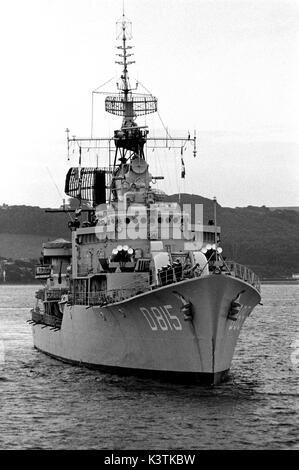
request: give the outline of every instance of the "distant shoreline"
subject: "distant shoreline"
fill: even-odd
[[[285,279],[287,280],[274,280],[276,279],[270,280],[271,279],[267,280],[261,280],[261,284],[294,284],[298,284],[299,286],[299,280]]]

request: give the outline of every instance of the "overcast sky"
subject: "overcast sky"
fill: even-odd
[[[199,142],[198,155],[194,160],[191,150],[185,154],[186,180],[180,181],[180,153],[155,152],[151,155],[152,173],[165,172],[164,188],[169,194],[179,190],[217,198],[222,206],[245,206],[249,205],[290,206],[299,205],[299,139],[298,122],[299,100],[299,2],[295,0],[237,0],[125,0],[126,16],[132,21],[135,62],[129,72],[157,96],[160,115],[172,134],[196,128]],[[114,64],[116,39],[115,22],[122,14],[122,0],[0,0],[0,57],[1,63],[0,88],[1,170],[0,203],[37,205],[42,207],[59,205],[63,196],[65,171],[76,161],[67,162],[64,128],[69,127],[74,135],[81,136],[90,134],[91,92],[101,84],[120,73],[118,66]],[[120,125],[121,120],[104,112],[103,98],[97,96],[95,102],[95,135],[107,135]],[[151,116],[146,123],[153,128],[162,128],[158,117]],[[107,88],[114,90],[113,80]]]

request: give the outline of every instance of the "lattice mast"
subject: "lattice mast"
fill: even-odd
[[[131,31],[131,22],[128,21],[123,13],[121,21],[117,22],[117,26],[120,31],[116,39],[121,39],[122,45],[116,47],[122,52],[117,54],[122,59],[115,62],[123,67],[121,81],[117,86],[119,93],[107,96],[105,100],[105,110],[113,115],[123,116],[123,120],[121,129],[114,132],[114,140],[116,148],[116,154],[121,153],[121,162],[125,163],[127,159],[135,155],[140,158],[144,158],[144,154],[143,150],[148,132],[145,126],[141,127],[136,124],[135,120],[137,116],[153,113],[157,111],[157,99],[150,94],[133,93],[137,88],[137,83],[134,89],[131,87],[128,73],[128,66],[136,62],[129,59],[134,54],[130,52],[132,46],[128,45],[128,41],[132,38]],[[129,150],[129,157],[126,155]],[[114,163],[116,164],[116,158]]]
[[[133,60],[128,61],[128,57],[130,57],[134,54],[128,53],[128,49],[132,49],[133,46],[127,45],[127,29],[130,24],[125,18],[124,13],[123,14],[121,25],[122,37],[122,45],[117,47],[117,49],[122,50],[122,54],[116,54],[121,57],[123,61],[116,61],[116,63],[123,66],[123,72],[121,76],[122,83],[121,85],[117,84],[118,89],[122,91],[124,96],[123,98],[124,108],[124,118],[122,127],[126,127],[127,125],[132,123],[132,119],[134,118],[133,105],[132,99],[129,100],[128,97],[132,90],[130,86],[127,66],[136,62]],[[116,24],[120,24],[119,22]]]

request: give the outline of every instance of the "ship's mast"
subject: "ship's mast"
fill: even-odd
[[[128,171],[132,170],[133,159],[136,167],[136,159],[144,161],[144,146],[147,140],[148,131],[146,126],[138,126],[135,120],[137,116],[152,113],[157,111],[157,99],[150,94],[133,93],[138,87],[132,88],[130,82],[128,72],[128,66],[136,62],[130,59],[132,46],[128,45],[128,41],[132,38],[131,29],[131,22],[126,19],[123,12],[121,20],[117,22],[117,26],[119,33],[116,38],[123,42],[117,48],[121,53],[116,54],[122,59],[115,62],[122,66],[121,82],[117,84],[118,93],[107,96],[105,100],[105,110],[113,115],[123,116],[122,124],[120,129],[114,131],[115,156],[113,166],[113,173],[111,187],[114,201],[118,200],[118,195],[125,192],[124,188],[120,190],[120,186],[124,183],[125,177],[125,173],[129,178]],[[146,169],[145,162],[137,164],[140,172],[140,165]],[[139,182],[142,177],[139,174]],[[150,183],[147,180],[146,187]],[[127,168],[130,163],[130,169]],[[111,199],[111,192],[109,199]]]
[[[117,55],[121,57],[123,61],[116,61],[116,63],[123,66],[123,71],[121,77],[122,83],[120,86],[118,83],[118,88],[123,94],[124,114],[124,118],[122,127],[126,127],[129,124],[133,124],[134,113],[133,112],[133,103],[130,95],[132,90],[130,86],[129,78],[128,73],[128,66],[136,62],[133,60],[128,60],[133,54],[128,52],[129,49],[132,49],[133,46],[127,45],[127,41],[132,37],[130,33],[131,24],[125,17],[124,12],[122,16],[122,21],[116,23],[121,26],[122,41],[122,45],[116,47],[123,52]]]
[[[196,153],[196,137],[192,138],[179,137],[171,138],[172,144],[169,143],[169,133],[164,137],[148,137],[149,132],[147,126],[137,126],[136,117],[157,112],[157,99],[144,87],[145,93],[136,93],[137,85],[133,88],[131,87],[128,70],[128,66],[136,62],[130,58],[134,55],[131,51],[132,46],[127,43],[132,39],[131,23],[125,16],[123,11],[121,19],[116,23],[117,29],[117,39],[122,43],[117,47],[118,51],[116,63],[122,66],[122,70],[116,93],[109,94],[95,90],[93,93],[105,93],[105,111],[123,118],[120,128],[114,131],[114,135],[110,137],[98,137],[84,138],[70,137],[67,130],[68,157],[70,152],[70,145],[77,144],[79,148],[79,170],[75,169],[68,175],[65,189],[65,193],[80,200],[91,200],[94,207],[101,201],[116,202],[124,200],[126,193],[130,192],[132,200],[142,203],[152,199],[150,184],[152,180],[163,179],[163,176],[152,176],[149,172],[149,166],[145,160],[144,147],[148,141],[153,142],[146,148],[175,148],[182,149],[189,142],[194,142],[194,157]],[[109,167],[99,168],[97,159],[97,169],[81,168],[81,150],[98,148],[109,150]],[[113,143],[115,148],[114,161],[110,163],[110,150]],[[103,193],[107,191],[106,196],[97,193],[99,187],[103,187]],[[92,130],[93,128],[93,100],[92,102]],[[103,174],[103,181],[98,182]]]

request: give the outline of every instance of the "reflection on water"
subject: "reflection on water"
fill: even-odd
[[[235,449],[275,449],[298,448],[298,367],[291,359],[294,345],[299,337],[299,320],[298,315],[299,285],[263,285],[263,305],[255,309],[242,330],[229,379],[226,383],[216,387],[207,387],[167,383],[154,380],[129,377],[120,377],[65,364],[48,357],[33,349],[30,326],[26,322],[37,286],[0,286],[0,449],[208,449],[212,448]]]

